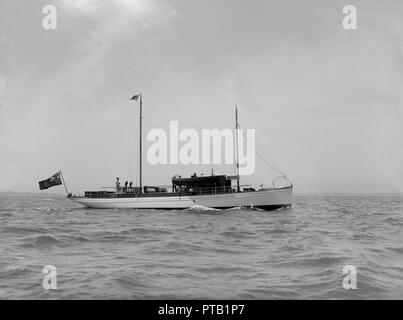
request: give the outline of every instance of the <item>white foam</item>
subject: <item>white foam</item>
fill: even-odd
[[[185,210],[205,211],[220,211],[220,209],[217,209],[204,206],[195,204],[196,205],[194,205],[187,209]]]

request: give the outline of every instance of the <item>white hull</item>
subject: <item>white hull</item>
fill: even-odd
[[[182,196],[178,195],[168,196],[149,196],[127,197],[96,198],[84,197],[70,197],[70,199],[82,205],[92,208],[125,208],[148,209],[185,209],[197,205],[214,208],[249,207],[255,207],[270,210],[291,206],[292,198],[292,187],[287,188],[282,188],[251,192],[229,193],[225,194],[209,195]]]

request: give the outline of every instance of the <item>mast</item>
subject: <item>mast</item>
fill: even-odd
[[[69,194],[64,178],[61,170],[60,169],[59,173],[61,177],[63,184],[64,187],[66,192],[66,195],[69,196]]]
[[[139,179],[140,189],[142,193],[142,93],[140,93],[140,108],[139,127],[139,149],[140,149],[139,156]]]
[[[235,104],[235,139],[236,147],[235,145],[236,159],[236,167],[237,185],[237,192],[240,192],[240,186],[239,167],[239,157],[238,138],[238,132],[239,126],[238,117],[238,113],[237,104]]]

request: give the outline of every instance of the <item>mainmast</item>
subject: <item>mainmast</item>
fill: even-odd
[[[142,192],[142,93],[140,93],[140,108],[139,127],[139,149],[140,149],[139,156],[139,184],[141,192]]]
[[[236,147],[235,145],[236,159],[236,168],[237,186],[237,192],[240,192],[240,185],[239,166],[239,157],[238,138],[239,123],[238,120],[238,113],[237,104],[235,104],[235,141]]]
[[[138,93],[140,94],[135,94],[130,100],[138,101],[136,100],[140,99],[140,106],[139,125],[139,152],[139,184],[140,192],[142,192],[142,119],[143,121],[142,112],[142,93]]]

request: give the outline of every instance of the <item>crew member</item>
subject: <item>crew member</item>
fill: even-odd
[[[128,181],[125,181],[125,185],[124,190],[125,194],[127,191]]]

